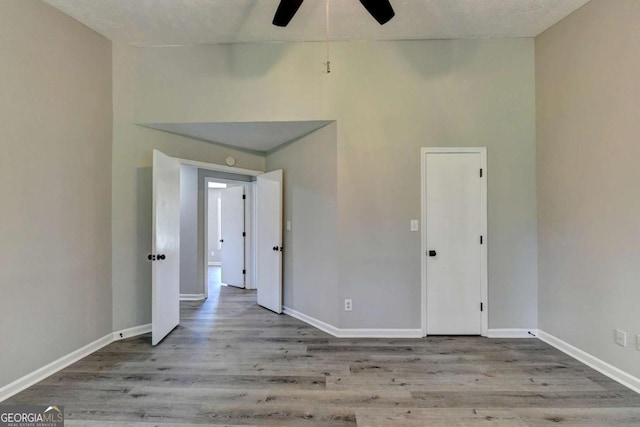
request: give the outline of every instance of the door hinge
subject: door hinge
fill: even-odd
[[[243,275],[246,275],[246,269],[243,269],[242,272]]]
[[[480,306],[480,310],[482,313],[483,309],[483,304],[481,301]]]
[[[483,170],[481,167],[480,171],[480,175],[478,176],[483,177]]]
[[[483,242],[483,237],[481,234],[480,239],[480,243],[482,246]]]
[[[246,232],[243,232],[242,235],[244,237],[246,237]]]
[[[243,201],[244,200],[246,199],[246,195],[244,193],[242,196]]]

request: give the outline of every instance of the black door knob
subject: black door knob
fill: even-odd
[[[429,256],[431,257],[435,257],[437,254],[435,250],[429,250]]]
[[[149,254],[148,256],[148,260],[153,261],[155,260],[155,255]]]
[[[222,243],[225,241],[222,239],[220,239],[219,242]]]
[[[278,251],[279,250],[278,246],[274,246],[272,249],[274,250],[272,251]]]
[[[159,260],[163,260],[167,257],[163,254],[159,255],[157,257]]]

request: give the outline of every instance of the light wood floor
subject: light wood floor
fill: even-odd
[[[255,305],[255,292],[217,286],[213,283],[208,301],[182,303],[181,325],[157,347],[151,347],[149,335],[114,343],[10,399],[5,404],[28,403],[65,405],[66,425],[152,426],[157,425],[183,426],[192,425],[360,426],[510,426],[557,424],[580,426],[640,425],[640,396],[536,339],[487,339],[476,337],[431,337],[427,339],[336,339],[286,315],[277,315]]]

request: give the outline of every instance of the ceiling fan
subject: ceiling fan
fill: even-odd
[[[360,0],[360,2],[380,25],[382,25],[389,21],[395,14],[389,0]],[[287,26],[303,2],[303,0],[280,0],[279,4],[273,19],[273,25],[283,27]]]

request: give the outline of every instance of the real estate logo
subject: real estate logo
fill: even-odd
[[[64,427],[64,406],[22,405],[0,405],[0,427]]]

